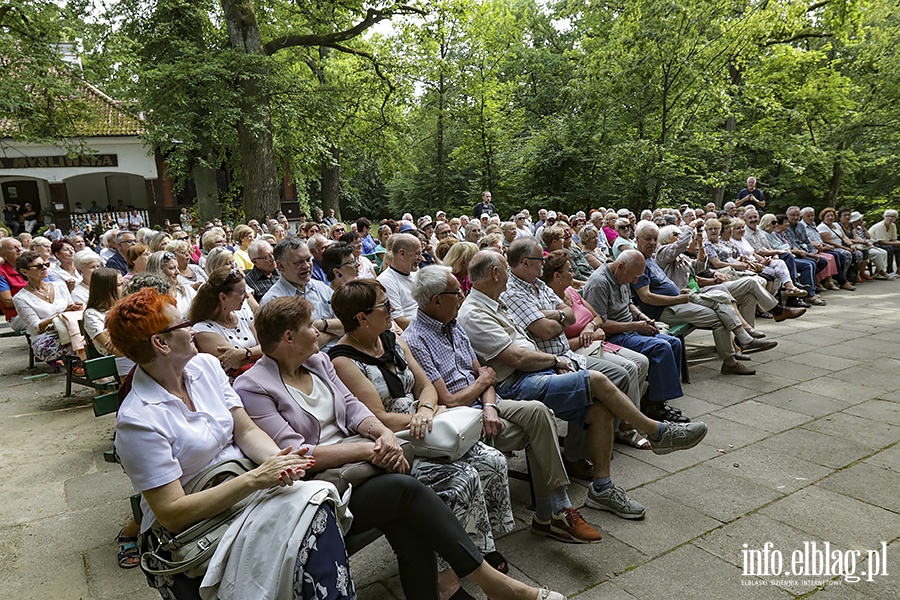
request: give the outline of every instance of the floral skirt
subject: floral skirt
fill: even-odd
[[[71,347],[70,344],[62,344],[58,335],[55,331],[51,331],[42,333],[32,337],[31,342],[33,352],[37,361],[47,362],[59,359],[69,351]]]

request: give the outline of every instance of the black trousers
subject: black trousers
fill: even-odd
[[[441,555],[461,578],[469,575],[479,567],[483,559],[454,515],[433,491],[411,476],[398,474],[384,474],[372,478],[352,491],[349,507],[354,519],[350,532],[354,534],[374,528],[383,532],[397,556],[402,587],[406,598],[419,600],[439,597],[438,591],[436,554]]]

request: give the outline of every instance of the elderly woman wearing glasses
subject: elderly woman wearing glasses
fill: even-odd
[[[216,356],[222,366],[231,377],[235,377],[248,368],[263,354],[257,341],[255,328],[253,324],[254,314],[247,300],[248,296],[246,284],[243,276],[239,270],[222,268],[214,272],[207,283],[200,288],[188,313],[188,319],[195,326],[195,343],[199,351]]]
[[[201,586],[206,597],[215,597],[219,587],[231,590],[235,596],[268,598],[355,597],[347,558],[332,508],[337,493],[318,482],[297,482],[316,461],[289,446],[280,447],[251,421],[214,358],[196,351],[189,322],[183,320],[171,297],[146,288],[116,304],[107,316],[111,342],[137,363],[131,389],[117,413],[115,445],[123,466],[135,489],[142,493],[144,551],[151,547],[153,522],[176,534],[235,505],[247,498],[251,499],[223,538],[202,581],[196,573],[151,577],[151,584],[166,598],[198,598]],[[203,471],[222,462],[247,457],[260,466],[206,490],[185,495],[185,486]],[[328,496],[320,505],[310,500],[322,490]]]
[[[404,341],[391,331],[391,308],[386,291],[378,281],[358,280],[344,285],[333,295],[332,306],[347,333],[329,352],[338,375],[352,393],[358,398],[392,431],[410,429],[421,438],[434,415],[438,394]],[[502,453],[480,442],[457,461],[415,459],[411,474],[440,495],[466,529],[471,540],[491,564],[506,570],[504,558],[496,552],[492,531],[509,532],[514,525],[509,495],[506,461]],[[457,579],[447,564],[441,563],[441,587],[452,593],[457,586]]]
[[[166,247],[165,251],[175,254],[178,268],[178,279],[181,284],[193,287],[196,291],[208,278],[207,273],[198,265],[191,261],[192,248],[189,242],[185,239],[181,239],[170,242]]]
[[[197,293],[192,286],[182,284],[178,278],[179,273],[176,254],[166,251],[160,251],[152,254],[148,262],[147,271],[151,273],[159,274],[167,279],[171,286],[169,294],[176,300],[176,307],[186,316]]]
[[[32,349],[37,359],[48,362],[53,370],[57,371],[59,366],[55,361],[72,349],[77,352],[80,358],[85,359],[84,341],[77,324],[84,306],[80,303],[73,303],[67,286],[63,281],[50,282],[45,280],[50,264],[36,252],[28,251],[19,256],[15,265],[16,269],[27,281],[27,285],[13,297],[13,303],[18,314],[31,338]],[[73,313],[70,318],[66,318],[66,313]],[[78,367],[79,374],[84,374]]]

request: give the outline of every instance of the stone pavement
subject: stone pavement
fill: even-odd
[[[565,545],[531,535],[525,528],[530,519],[527,485],[511,481],[517,529],[498,538],[498,548],[509,559],[514,577],[558,590],[570,598],[615,600],[668,597],[693,600],[731,598],[900,599],[900,345],[900,282],[870,282],[855,292],[829,292],[828,306],[813,308],[804,318],[779,324],[762,320],[757,326],[780,343],[776,349],[752,356],[759,373],[752,377],[719,376],[710,334],[696,331],[688,339],[693,384],[685,386],[686,397],[673,403],[710,426],[709,436],[696,449],[664,456],[617,446],[612,476],[649,510],[645,521],[625,521],[606,513],[584,508],[585,518],[604,532],[604,541],[595,545]],[[24,339],[0,339],[0,418],[3,476],[0,481],[0,592],[2,598],[158,598],[137,570],[120,570],[114,562],[114,535],[128,518],[130,486],[120,467],[103,462],[102,453],[112,445],[113,417],[93,418],[86,388],[65,399],[61,374],[29,382]],[[864,576],[854,584],[839,576],[743,576],[744,550],[762,551],[768,541],[767,564],[782,555],[784,569],[792,568],[792,552],[803,551],[805,542],[832,543],[831,552],[862,551],[854,573],[868,572],[867,551],[886,548],[886,575]],[[401,598],[395,561],[383,538],[352,558],[353,575],[363,600]],[[576,505],[583,503],[587,488],[573,483],[569,492]],[[521,467],[522,453],[513,460],[513,467]],[[467,584],[474,596],[484,597]]]

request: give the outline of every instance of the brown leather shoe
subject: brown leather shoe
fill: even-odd
[[[755,375],[756,373],[755,369],[746,366],[738,362],[733,365],[727,365],[723,363],[720,372],[723,374],[751,375]]]
[[[789,319],[797,318],[803,315],[808,310],[805,308],[799,308],[783,307],[781,314],[773,314],[774,322],[780,322]]]
[[[581,459],[571,462],[564,458],[563,459],[564,465],[568,475],[573,478],[591,482],[593,481],[593,465],[591,461],[586,459]]]

